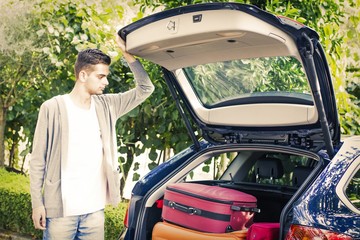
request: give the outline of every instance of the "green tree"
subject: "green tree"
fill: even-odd
[[[354,67],[359,65],[359,52],[358,54],[359,45],[358,40],[359,34],[356,29],[359,25],[359,18],[360,14],[358,10],[360,6],[360,2],[351,0],[345,2],[334,0],[322,0],[317,4],[307,1],[298,1],[300,2],[290,1],[285,5],[280,1],[273,1],[275,4],[268,8],[269,11],[278,12],[293,18],[299,18],[300,21],[313,28],[319,33],[326,55],[332,76],[341,127],[341,133],[347,135],[360,134],[360,118],[359,95],[355,95],[359,85],[359,68]]]
[[[1,89],[0,98],[0,167],[4,167],[5,139],[6,135],[11,141],[6,142],[17,144],[19,140],[18,132],[20,127],[16,119],[19,115],[10,113],[16,109],[15,105],[20,105],[26,101],[26,96],[37,93],[31,91],[32,87],[39,84],[34,73],[42,60],[39,51],[39,40],[34,32],[34,24],[33,20],[36,14],[37,7],[36,2],[24,0],[25,1],[4,1],[0,2],[0,15],[1,19],[0,26],[0,85]],[[26,115],[26,111],[32,108],[22,110],[22,114]],[[10,145],[10,149],[15,149],[14,145]],[[8,129],[5,127],[8,123]]]
[[[345,122],[343,125],[343,132],[350,134],[360,134],[360,62],[360,41],[359,43],[360,35],[360,28],[359,30],[360,22],[360,1],[355,0],[344,1],[344,17],[340,26],[339,34],[343,35],[343,46],[339,49],[343,55],[338,57],[342,61],[346,68],[344,79],[345,79],[345,95],[349,92],[349,101],[345,98],[345,106],[350,106],[344,108],[345,110],[341,113]]]

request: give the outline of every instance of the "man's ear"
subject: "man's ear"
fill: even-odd
[[[79,72],[79,78],[80,82],[84,82],[82,83],[86,82],[86,79],[87,75],[86,71],[83,70]]]

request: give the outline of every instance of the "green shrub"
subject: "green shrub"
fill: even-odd
[[[31,217],[32,212],[30,195],[29,190],[29,177],[19,174],[8,172],[4,169],[0,168],[0,229],[7,230],[30,236],[35,239],[42,239],[42,231],[34,229]],[[105,239],[110,240],[117,239],[123,227],[123,220],[125,213],[127,203],[120,203],[118,207],[107,206],[105,209]]]
[[[10,172],[8,172],[4,169],[0,169],[0,183],[1,181],[0,190],[0,228],[7,230],[13,231],[19,233],[29,235],[35,238],[40,238],[42,232],[34,229],[31,217],[32,212],[31,207],[30,195],[29,190],[29,178],[23,175]]]
[[[123,227],[123,220],[125,216],[126,209],[128,205],[127,203],[120,203],[118,207],[114,207],[108,206],[105,209],[105,239],[112,240],[118,239],[118,237]]]

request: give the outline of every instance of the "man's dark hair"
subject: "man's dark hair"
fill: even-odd
[[[96,49],[86,49],[84,50],[79,52],[75,65],[74,70],[75,68],[75,75],[76,79],[78,79],[80,71],[85,70],[89,70],[93,65],[100,64],[110,65],[111,63],[111,58],[100,50]]]

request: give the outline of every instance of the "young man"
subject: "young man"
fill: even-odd
[[[104,239],[104,208],[106,204],[118,205],[120,198],[120,183],[117,153],[115,125],[118,118],[130,111],[144,101],[153,92],[154,87],[139,61],[126,51],[124,41],[117,35],[116,41],[123,55],[134,75],[136,87],[124,93],[112,94],[102,94],[104,89],[108,84],[107,78],[111,61],[110,57],[96,49],[88,49],[79,53],[75,66],[76,83],[72,91],[68,94],[58,96],[46,101],[41,105],[34,137],[33,146],[30,163],[30,184],[33,212],[32,217],[35,228],[44,230],[43,239],[94,239],[98,240]]]

